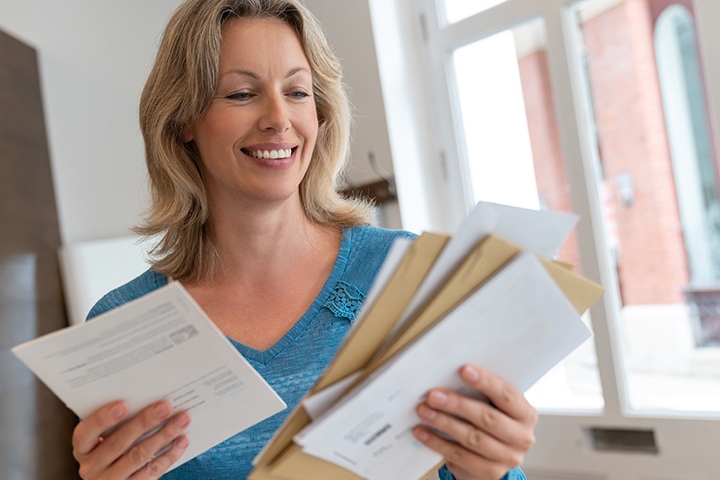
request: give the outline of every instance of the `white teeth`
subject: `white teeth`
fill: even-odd
[[[255,158],[274,159],[281,159],[290,157],[293,149],[280,149],[278,150],[262,150],[250,151],[249,154]]]

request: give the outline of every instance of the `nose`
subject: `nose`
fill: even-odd
[[[274,93],[266,97],[263,114],[260,120],[259,128],[264,131],[271,130],[280,133],[284,132],[289,129],[291,124],[284,96],[280,93]]]

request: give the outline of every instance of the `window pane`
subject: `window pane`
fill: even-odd
[[[445,12],[446,19],[448,23],[453,23],[488,9],[502,3],[508,0],[444,0]]]
[[[583,37],[586,70],[597,137],[597,154],[605,207],[613,213],[606,233],[617,276],[618,322],[631,410],[707,411],[720,412],[720,284],[720,217],[717,158],[711,143],[704,89],[695,38],[692,8],[654,0],[646,2],[593,0],[578,5],[576,17]]]
[[[465,150],[470,178],[475,199],[531,208],[549,208],[554,210],[571,211],[569,193],[556,124],[546,58],[544,22],[536,20],[459,48],[453,54],[459,114],[462,120],[463,143],[460,150]],[[536,407],[544,409],[601,409],[603,403],[592,340],[588,341],[530,390],[527,396]],[[578,266],[578,251],[575,237],[571,236],[562,247],[559,258]]]

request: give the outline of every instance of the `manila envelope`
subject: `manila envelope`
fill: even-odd
[[[365,365],[361,377],[355,383],[365,378],[395,354],[432,326],[454,307],[475,290],[521,251],[519,247],[495,235],[489,235],[482,240],[466,257],[458,268],[443,285],[420,310],[418,314],[399,329],[390,341],[385,342]],[[359,479],[357,475],[329,462],[305,454],[300,447],[292,443],[291,435],[281,453],[262,467],[263,475],[255,477],[252,473],[250,478],[301,480],[309,477],[323,479]],[[601,287],[571,272],[567,263],[541,259],[542,263],[580,315],[601,297],[603,291]],[[303,423],[295,422],[296,433],[311,420],[304,414]],[[418,287],[401,288],[404,294],[400,298],[410,300],[409,290],[413,291]],[[399,314],[395,304],[396,310],[387,312],[395,320]],[[341,357],[347,356],[344,346],[336,356]],[[329,382],[312,391],[317,391],[334,382]],[[379,310],[383,310],[388,307],[378,303]],[[388,283],[388,290],[394,282],[394,278]],[[294,413],[304,410],[300,406]],[[387,320],[388,316],[380,315]],[[338,381],[341,377],[332,379]]]

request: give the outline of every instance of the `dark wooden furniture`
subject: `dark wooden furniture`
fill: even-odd
[[[60,480],[77,478],[77,467],[71,454],[70,439],[76,418],[51,392],[35,379],[34,375],[11,354],[10,347],[63,327],[67,324],[62,294],[57,256],[60,236],[46,135],[36,53],[34,49],[0,31],[0,478],[4,480]]]

